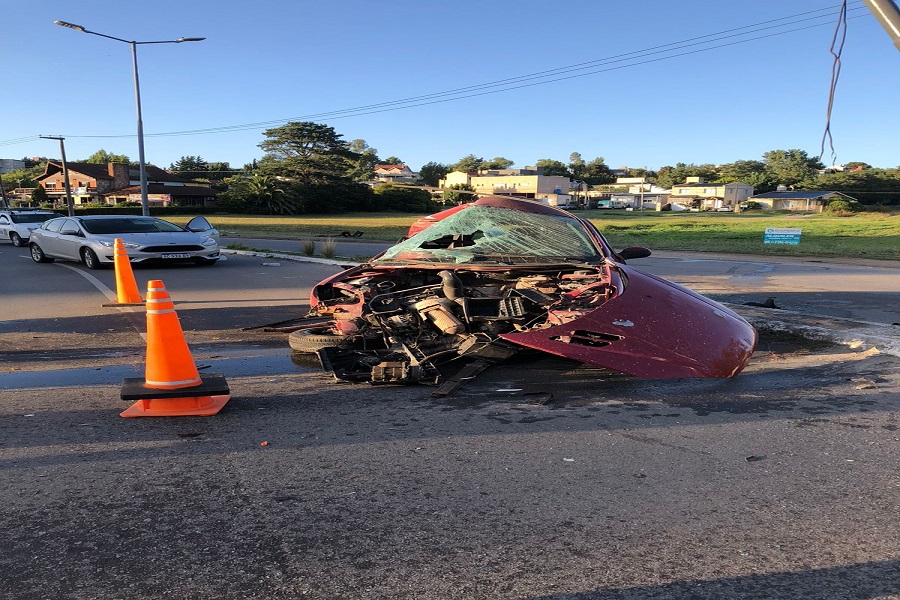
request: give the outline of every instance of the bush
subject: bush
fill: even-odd
[[[418,189],[386,185],[377,187],[373,190],[375,201],[374,210],[379,211],[390,211],[420,213],[428,211],[431,198],[430,193],[423,189]]]
[[[850,201],[842,199],[837,199],[829,202],[826,207],[825,211],[835,216],[850,216],[862,210],[860,203],[855,201]]]

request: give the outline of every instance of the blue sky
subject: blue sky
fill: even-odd
[[[415,170],[428,161],[451,163],[470,153],[489,159],[501,155],[523,168],[545,157],[566,162],[574,151],[587,160],[603,156],[608,165],[656,168],[678,162],[714,164],[760,158],[768,150],[798,148],[819,156],[832,71],[831,45],[840,2],[833,0],[562,1],[459,0],[455,2],[334,0],[172,1],[46,0],[6,3],[0,45],[7,73],[0,97],[0,158],[59,155],[57,142],[37,137],[65,135],[67,159],[77,161],[100,149],[138,159],[130,45],[53,25],[59,19],[101,33],[139,42],[206,36],[205,42],[137,46],[147,161],[164,168],[185,154],[239,166],[261,156],[262,130],[292,120],[326,122],[347,140],[363,139],[384,158],[395,154]],[[849,1],[849,18],[831,124],[838,164],[858,160],[889,169],[900,165],[900,53],[860,1]],[[218,133],[185,133],[214,128]],[[822,161],[832,163],[829,147]]]

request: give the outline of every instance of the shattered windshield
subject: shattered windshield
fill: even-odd
[[[472,206],[438,222],[386,251],[373,263],[424,262],[457,263],[533,264],[566,261],[600,261],[603,256],[579,221],[571,217],[550,215],[488,206]]]

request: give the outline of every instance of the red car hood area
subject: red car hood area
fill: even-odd
[[[589,313],[565,324],[538,330],[501,334],[502,338],[512,343],[645,378],[731,377],[739,373],[748,362],[756,345],[757,335],[753,327],[737,314],[707,298],[671,282],[623,265],[615,265],[622,279],[624,291]]]

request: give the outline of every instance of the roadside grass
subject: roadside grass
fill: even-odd
[[[900,215],[887,213],[858,213],[845,217],[814,213],[769,213],[753,212],[737,214],[731,213],[630,213],[598,216],[595,211],[581,211],[579,215],[587,218],[601,230],[614,247],[645,246],[654,249],[683,250],[762,255],[847,257],[900,260]],[[799,245],[765,244],[763,240],[765,228],[798,228],[802,231]]]
[[[711,212],[700,213],[604,210],[581,210],[573,213],[594,223],[617,250],[631,245],[656,249],[763,255],[840,257],[900,260],[900,212],[863,212],[840,217],[822,213],[803,213],[752,211],[738,214]],[[342,239],[341,232],[363,232],[360,241],[397,241],[414,221],[424,215],[399,213],[350,213],[338,215],[266,216],[216,214],[210,217],[223,236],[313,238]],[[771,227],[801,228],[800,245],[763,244],[764,229]],[[168,220],[184,225],[191,216],[175,217]]]

